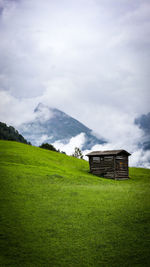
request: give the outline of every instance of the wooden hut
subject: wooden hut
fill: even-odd
[[[108,151],[94,151],[85,155],[89,157],[90,172],[95,175],[107,178],[116,179],[116,180],[119,179],[119,180],[123,179],[127,179],[129,178],[128,165],[128,156],[132,155],[131,154],[124,150],[112,150]]]

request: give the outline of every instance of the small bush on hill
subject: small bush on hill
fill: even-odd
[[[83,156],[81,151],[80,148],[76,147],[75,146],[74,154],[73,152],[72,156],[80,159],[83,159]]]
[[[41,148],[53,151],[58,152],[59,152],[53,145],[46,143],[44,143],[40,146],[39,147]]]
[[[66,155],[66,152],[62,151],[61,152],[61,153]]]

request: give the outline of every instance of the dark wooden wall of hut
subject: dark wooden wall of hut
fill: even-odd
[[[114,157],[112,156],[104,156],[106,157],[102,156],[100,157],[96,156],[98,157],[90,157],[90,170],[93,174],[104,177],[109,178],[115,179],[113,178],[115,178],[114,174],[115,176],[114,170],[115,172]],[[97,161],[94,159],[97,158]],[[98,160],[99,157],[99,162]]]
[[[126,155],[113,155],[108,156],[90,156],[89,159],[90,168],[90,172],[98,176],[101,176],[106,178],[117,179],[125,179],[129,177],[128,168],[128,156]]]

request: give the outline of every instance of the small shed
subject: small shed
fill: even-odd
[[[90,172],[95,175],[107,178],[116,179],[120,180],[127,179],[129,178],[128,165],[128,156],[132,155],[125,150],[111,150],[109,151],[94,151],[85,155],[89,157]]]

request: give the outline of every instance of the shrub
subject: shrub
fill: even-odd
[[[80,148],[76,147],[75,146],[74,154],[73,152],[72,156],[80,159],[83,159],[83,156],[81,151]]]
[[[45,143],[44,143],[40,146],[39,147],[41,148],[53,151],[58,152],[55,147],[51,144]]]

